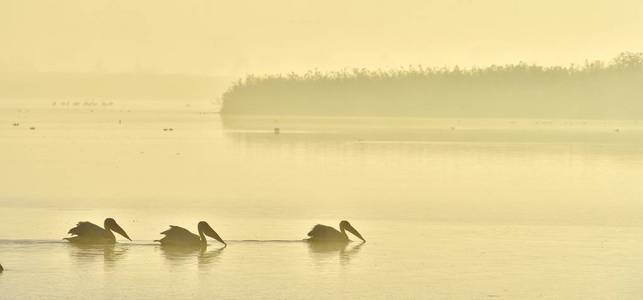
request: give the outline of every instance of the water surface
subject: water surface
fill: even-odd
[[[643,294],[643,203],[643,125],[636,121],[538,120],[441,120],[366,118],[222,118],[216,114],[198,111],[99,110],[1,107],[0,116],[0,261],[7,271],[0,275],[0,298],[64,298],[169,299],[184,298],[373,299],[380,298],[511,299],[530,298],[563,299],[639,299]],[[165,251],[152,242],[172,223],[195,231],[198,220],[207,220],[230,244],[222,250],[213,240],[206,251]],[[60,240],[77,221],[86,220],[101,224],[105,217],[114,217],[135,241],[104,247],[76,247]],[[321,223],[336,226],[342,218],[349,220],[369,241],[337,249],[311,247],[301,240],[313,224]]]

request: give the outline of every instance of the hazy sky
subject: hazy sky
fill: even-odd
[[[386,68],[414,64],[437,66],[458,64],[465,66],[515,62],[519,60],[542,64],[565,64],[582,61],[586,58],[609,59],[622,50],[643,51],[643,1],[637,0],[525,0],[406,0],[386,1],[360,0],[217,0],[192,0],[170,1],[144,0],[1,0],[0,5],[0,68],[7,70],[74,71],[140,71],[179,72],[236,76],[248,73],[268,73],[300,71],[316,68],[324,70],[354,67]]]

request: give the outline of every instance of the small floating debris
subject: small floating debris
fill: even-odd
[[[163,131],[172,131],[175,129],[171,128],[163,128]]]
[[[619,133],[620,131],[620,129],[616,128],[618,129],[614,129],[614,132]]]
[[[275,127],[273,131],[275,135],[279,135],[280,133],[280,128],[276,127]]]
[[[33,126],[28,129],[33,130],[37,129],[35,128],[37,127],[33,127]]]
[[[17,121],[16,123],[11,124],[15,127],[19,126],[20,125]]]

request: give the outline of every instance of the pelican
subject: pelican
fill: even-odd
[[[115,244],[116,239],[112,231],[116,232],[131,241],[130,237],[127,234],[116,222],[113,218],[107,218],[104,222],[104,228],[101,227],[90,222],[79,222],[76,227],[70,229],[67,233],[74,236],[65,239],[72,243],[85,244]]]
[[[314,226],[312,230],[308,234],[309,238],[305,240],[313,243],[347,243],[350,241],[347,236],[346,231],[351,233],[360,239],[364,242],[367,242],[358,231],[347,221],[343,219],[339,225],[340,231],[334,228],[329,226],[318,224]]]
[[[193,247],[200,247],[202,248],[207,247],[206,235],[215,239],[226,246],[228,245],[225,242],[206,221],[200,221],[198,224],[198,235],[191,232],[184,228],[178,226],[170,225],[170,229],[160,233],[166,236],[161,239],[156,241],[161,243],[161,246],[170,246]]]

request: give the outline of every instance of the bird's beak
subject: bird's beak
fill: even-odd
[[[226,242],[209,226],[204,230],[204,234],[210,237],[215,239],[226,246],[227,246]]]
[[[366,242],[366,241],[362,236],[353,226],[349,224],[350,225],[346,226],[346,230],[348,231],[360,239],[364,242]]]
[[[113,228],[111,228],[113,231],[118,233],[127,239],[131,241],[131,239],[127,234],[118,224],[114,223]]]

